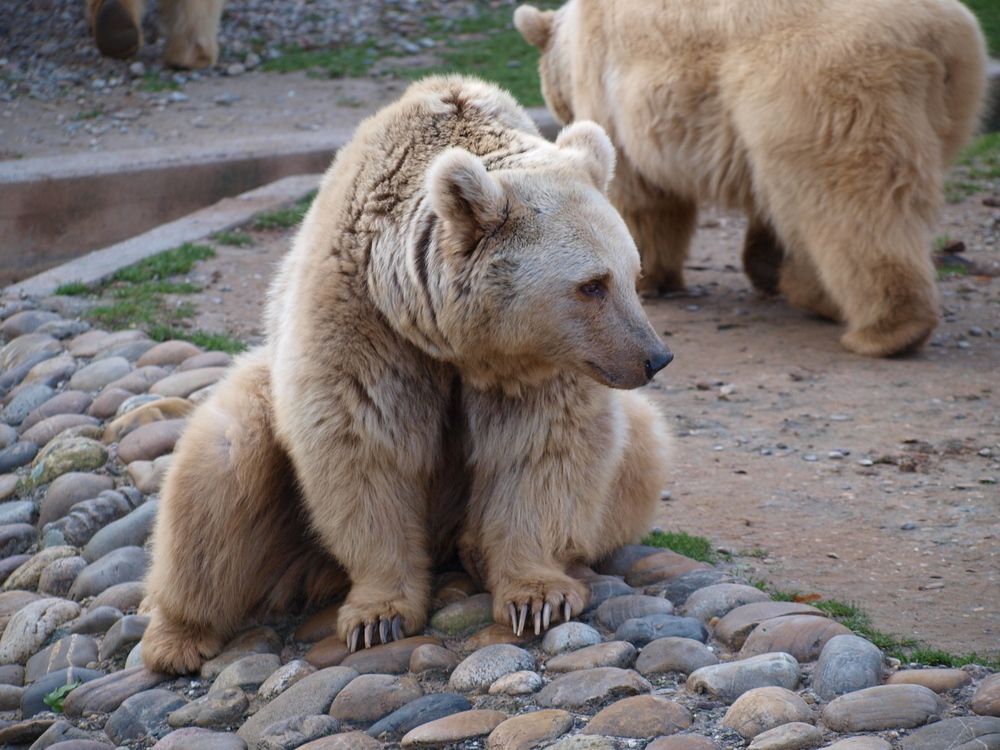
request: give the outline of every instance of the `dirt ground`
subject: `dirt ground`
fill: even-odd
[[[648,301],[646,310],[677,358],[648,388],[678,435],[670,495],[656,519],[662,527],[704,536],[733,553],[735,561],[774,586],[857,603],[870,614],[877,628],[955,653],[998,654],[1000,643],[1000,368],[1000,277],[972,274],[941,281],[945,316],[930,345],[914,357],[874,361],[849,354],[838,345],[839,327],[754,295],[738,266],[743,222],[739,216],[705,211],[687,269],[690,295]],[[81,151],[189,142],[333,127],[354,121],[399,93],[403,84],[380,81],[318,81],[302,75],[250,74],[234,79],[217,78],[184,85],[185,101],[169,101],[169,92],[144,97],[121,88],[56,105],[21,99],[0,105],[1,148],[9,155],[44,156]],[[219,247],[218,257],[200,264],[191,278],[205,290],[192,298],[199,312],[193,327],[255,339],[268,276],[289,243],[290,231],[252,231],[254,245],[244,248]],[[1000,269],[1000,209],[987,207],[981,193],[947,208],[938,234],[966,244],[963,256],[983,270]],[[107,114],[89,119],[72,119],[98,108]]]

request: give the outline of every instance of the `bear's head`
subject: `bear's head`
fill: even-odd
[[[568,40],[572,35],[566,28],[576,23],[576,9],[574,0],[570,0],[557,11],[541,11],[531,5],[524,5],[517,8],[514,15],[514,25],[525,39],[540,50],[539,71],[543,96],[554,117],[563,125],[573,122],[571,50],[567,48]]]
[[[436,243],[431,269],[423,273],[447,354],[471,384],[486,387],[531,383],[565,370],[581,372],[612,388],[634,388],[645,384],[673,358],[645,317],[635,288],[640,266],[638,251],[624,223],[604,195],[614,168],[614,150],[604,131],[592,122],[580,122],[563,130],[554,146],[539,139],[521,153],[489,172],[483,160],[464,150],[451,148],[436,158],[425,179]]]

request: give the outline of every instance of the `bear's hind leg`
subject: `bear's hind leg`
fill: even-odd
[[[742,256],[744,272],[754,287],[760,294],[770,297],[779,294],[779,282],[785,251],[774,230],[767,221],[755,215],[751,215],[745,235]]]
[[[141,20],[144,8],[144,0],[87,0],[91,31],[100,53],[108,57],[123,59],[132,57],[138,53],[142,45]]]
[[[218,46],[217,35],[225,0],[164,0],[163,7],[164,20],[167,28],[167,39],[164,51],[165,62],[172,67],[184,69],[201,69],[215,64],[218,56]]]
[[[615,176],[609,189],[609,198],[624,220],[640,253],[642,272],[638,285],[639,292],[651,295],[683,291],[685,287],[683,268],[697,223],[697,204],[693,200],[653,186],[634,170],[626,157],[619,150]]]
[[[270,414],[269,377],[262,352],[245,355],[211,398],[195,412],[176,449],[163,491],[153,542],[153,563],[146,582],[147,596],[143,607],[153,616],[143,639],[143,660],[154,671],[182,673],[195,672],[203,661],[215,656],[253,611],[289,601],[301,585],[302,575],[290,575],[288,571],[303,572],[303,556],[317,562],[301,521],[288,458],[275,441]],[[313,590],[331,591],[329,575],[337,575],[331,560],[328,575],[313,573]]]

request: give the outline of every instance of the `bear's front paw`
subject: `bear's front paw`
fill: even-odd
[[[560,616],[566,622],[583,610],[589,597],[586,587],[574,579],[560,574],[548,579],[521,580],[494,586],[494,620],[499,623],[509,623],[517,636],[521,636],[531,614],[536,636],[549,627],[553,614]]]
[[[366,648],[399,640],[421,629],[426,618],[425,607],[409,606],[402,603],[384,601],[365,605],[352,602],[351,597],[341,608],[338,614],[338,633],[353,654],[361,645]]]
[[[154,610],[151,621],[142,639],[142,659],[147,668],[154,672],[174,674],[188,674],[196,672],[205,661],[217,655],[222,649],[224,641],[219,633],[179,623],[168,622],[160,613]]]

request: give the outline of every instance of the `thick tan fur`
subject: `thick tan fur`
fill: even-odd
[[[514,22],[528,41],[542,49],[540,67],[544,97],[559,121],[592,120],[604,126],[618,150],[618,170],[610,195],[631,228],[643,259],[645,290],[659,292],[683,288],[683,267],[700,202],[744,210],[751,221],[744,253],[745,271],[761,292],[783,292],[792,304],[847,323],[843,346],[869,356],[891,355],[920,347],[937,324],[938,302],[928,240],[941,201],[941,174],[973,131],[985,86],[985,46],[974,16],[955,0],[572,0],[557,11],[541,12],[527,5],[517,9]]]
[[[163,0],[161,6],[166,32],[166,42],[163,60],[172,67],[187,69],[200,69],[214,65],[218,57],[217,35],[225,0]],[[128,58],[137,55],[143,43],[141,21],[145,8],[145,0],[86,0],[91,31],[102,55],[118,58]]]
[[[671,358],[642,313],[635,289],[640,259],[627,229],[604,195],[613,167],[613,147],[598,126],[583,122],[565,130],[555,145],[546,142],[511,97],[483,82],[454,77],[416,83],[398,102],[363,123],[331,167],[270,292],[266,345],[241,359],[213,397],[198,410],[181,441],[164,490],[146,601],[153,618],[143,642],[143,659],[152,670],[193,671],[255,611],[305,594],[320,598],[350,585],[337,625],[345,641],[397,618],[406,634],[420,630],[426,619],[433,563],[455,550],[494,595],[496,621],[511,623],[511,610],[545,620],[565,607],[574,615],[586,604],[586,589],[564,571],[575,560],[591,561],[645,532],[665,480],[668,435],[649,403],[633,391]]]

